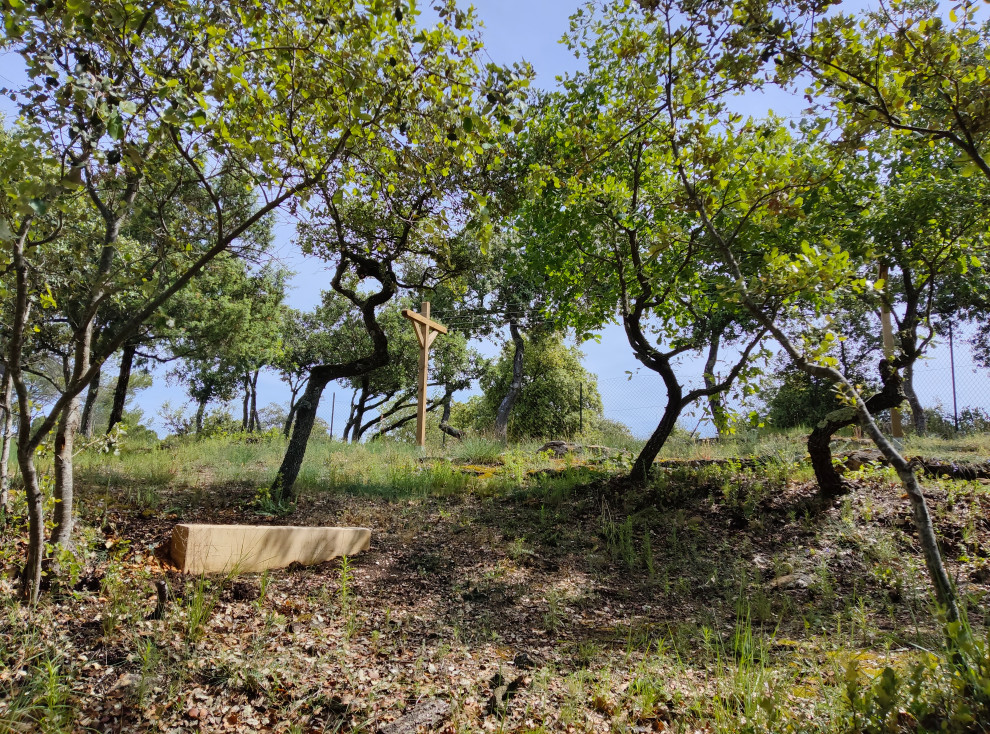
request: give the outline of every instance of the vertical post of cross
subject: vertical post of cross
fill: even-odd
[[[417,429],[417,445],[424,448],[425,442],[428,376],[429,356],[429,350],[438,333],[447,334],[447,328],[430,319],[430,305],[429,301],[423,301],[419,314],[409,309],[402,310],[402,315],[411,321],[421,349],[419,365],[418,386]]]

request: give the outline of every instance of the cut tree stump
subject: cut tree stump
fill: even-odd
[[[170,551],[172,559],[183,572],[197,574],[209,573],[254,572],[285,567],[293,563],[308,565],[317,564],[339,556],[353,555],[369,549],[371,529],[354,527],[316,527],[178,524],[173,530]]]

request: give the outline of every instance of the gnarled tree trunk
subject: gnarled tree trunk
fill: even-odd
[[[341,255],[332,283],[334,290],[345,295],[350,301],[360,308],[364,325],[373,345],[372,354],[341,364],[315,366],[311,370],[306,389],[297,406],[295,423],[283,461],[270,488],[272,499],[279,502],[289,500],[293,495],[293,487],[302,464],[323,390],[330,381],[365,375],[387,363],[389,358],[387,336],[376,318],[376,309],[391,299],[398,289],[398,284],[392,269],[391,261],[382,262],[359,253],[348,251]],[[343,283],[343,277],[352,265],[362,276],[376,279],[382,288],[366,298]]]
[[[289,499],[295,482],[298,476],[316,417],[320,399],[330,377],[314,373],[310,377],[305,390],[296,407],[296,415],[290,441],[272,487],[273,500],[280,501]]]
[[[463,438],[463,432],[449,425],[449,421],[451,413],[451,406],[453,391],[449,385],[445,385],[445,391],[442,400],[443,409],[439,425],[440,430],[444,433],[460,440]]]
[[[850,406],[831,412],[814,427],[809,435],[807,444],[810,459],[821,494],[825,497],[837,497],[848,491],[848,486],[833,464],[830,443],[833,435],[840,429],[856,423],[860,420],[854,407]],[[899,405],[904,399],[901,389],[901,381],[897,372],[891,368],[890,363],[885,359],[880,362],[880,371],[883,389],[864,402],[872,415]]]
[[[629,313],[623,315],[623,323],[627,338],[637,357],[644,365],[661,376],[667,391],[667,402],[659,424],[635,460],[630,473],[630,481],[642,485],[648,480],[654,461],[673,430],[679,417],[685,408],[700,399],[724,394],[731,386],[747,363],[751,352],[762,340],[766,332],[762,329],[754,334],[726,375],[720,382],[716,381],[711,371],[717,360],[721,337],[725,326],[715,326],[709,332],[710,336],[708,362],[710,366],[704,387],[693,390],[685,394],[673,367],[673,360],[687,349],[683,347],[666,352],[661,352],[652,346],[642,330],[642,318],[645,312],[644,302],[638,299]]]
[[[514,345],[514,352],[512,372],[512,376],[508,391],[498,407],[494,429],[496,437],[502,440],[507,440],[507,429],[511,411],[521,392],[523,385],[523,367],[525,342],[518,325],[515,321],[510,321],[510,332]]]

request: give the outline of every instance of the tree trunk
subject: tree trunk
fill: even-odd
[[[914,363],[910,361],[904,368],[903,391],[909,404],[911,410],[913,423],[916,435],[924,437],[927,433],[927,418],[925,414],[924,409],[918,397],[913,384],[914,370],[913,371]]]
[[[683,409],[682,389],[675,379],[673,384],[667,384],[668,397],[666,406],[659,424],[637,457],[630,473],[630,480],[637,484],[645,484],[648,478],[654,462],[659,452],[672,432]]]
[[[24,486],[28,511],[28,556],[21,578],[21,595],[31,606],[37,603],[40,592],[45,531],[43,499],[34,464],[34,446],[32,440],[30,413],[30,398],[21,368],[27,324],[31,310],[30,287],[28,280],[28,266],[24,259],[24,250],[29,229],[29,221],[22,225],[12,249],[16,288],[13,304],[10,336],[6,343],[5,366],[7,376],[16,392],[18,404],[18,429],[17,458]]]
[[[195,425],[195,435],[200,435],[202,431],[205,412],[206,407],[209,401],[208,398],[204,398],[199,401],[197,409]]]
[[[501,402],[497,411],[494,429],[496,437],[504,441],[507,440],[507,429],[511,411],[521,392],[523,385],[523,364],[525,345],[525,341],[516,322],[512,321],[510,325],[510,332],[515,348],[513,360],[512,379],[507,393]]]
[[[445,388],[445,392],[442,400],[443,410],[439,425],[440,430],[444,433],[460,440],[463,438],[463,432],[449,425],[449,421],[451,412],[451,404],[453,392],[448,384]]]
[[[259,378],[260,370],[255,370],[252,375],[250,380],[251,390],[251,399],[250,403],[251,419],[250,432],[263,431],[258,413],[257,406],[257,383]]]
[[[277,502],[289,500],[292,496],[292,489],[297,478],[303,461],[308,442],[315,420],[318,406],[323,392],[330,379],[311,375],[304,393],[297,405],[295,423],[286,453],[271,488],[271,498]]]
[[[823,497],[832,498],[840,496],[848,491],[848,486],[832,462],[831,444],[832,436],[840,429],[858,422],[857,412],[850,406],[832,412],[815,426],[808,437],[808,452],[820,491]],[[883,388],[864,403],[872,415],[900,404],[903,400],[900,377],[887,360],[882,359],[879,367]]]
[[[348,424],[345,430],[345,434],[349,434],[351,442],[359,442],[363,433],[362,429],[363,419],[367,411],[366,405],[370,392],[370,379],[366,377],[361,379],[360,388],[360,392],[356,392],[357,400],[352,403],[352,408]]]
[[[88,390],[81,418],[80,431],[86,439],[91,439],[93,435],[94,425],[94,412],[100,389],[101,370],[96,372],[96,375]]]
[[[285,422],[283,430],[284,435],[287,439],[289,437],[296,410],[296,400],[299,387],[291,388],[291,393],[288,413]]]
[[[848,488],[841,475],[833,464],[830,444],[832,435],[842,427],[856,421],[854,411],[851,422],[834,422],[826,418],[814,427],[807,440],[808,452],[819,490],[820,494],[826,497],[837,497],[845,493]]]
[[[716,383],[715,372],[722,333],[721,329],[714,329],[712,335],[708,355],[704,368],[703,378],[706,389],[711,391],[707,398],[711,415],[717,434],[721,438],[725,429],[728,415],[724,407],[722,395],[715,390]]]
[[[344,295],[361,310],[363,322],[373,345],[372,354],[343,364],[319,365],[311,368],[306,389],[297,406],[294,426],[284,458],[271,487],[271,498],[280,502],[294,496],[293,487],[300,470],[322,393],[328,383],[333,380],[363,376],[387,363],[389,359],[388,337],[376,319],[376,309],[391,299],[398,289],[397,279],[391,269],[391,260],[384,263],[349,250],[340,258],[332,283],[334,290]],[[342,278],[352,265],[362,277],[370,276],[380,283],[381,290],[363,298],[343,284]]]
[[[70,547],[73,524],[73,508],[74,492],[73,461],[74,439],[79,424],[79,400],[77,396],[69,402],[60,419],[54,442],[54,492],[55,504],[53,512],[54,524],[51,537],[52,543],[64,547]]]
[[[113,402],[108,423],[107,435],[113,430],[114,426],[122,421],[132,367],[138,343],[134,340],[127,340],[122,348],[119,372],[114,392]]]
[[[245,373],[242,377],[242,381],[244,388],[244,393],[242,401],[242,432],[246,432],[249,430],[250,416],[250,379],[248,373]]]
[[[937,602],[945,610],[947,622],[959,622],[960,616],[953,587],[943,563],[933,525],[922,490],[910,465],[900,453],[886,438],[873,419],[871,411],[861,399],[856,403],[862,425],[877,447],[897,473],[912,505],[913,516],[928,571],[934,587]]]
[[[1,428],[2,434],[0,449],[0,511],[6,512],[9,508],[9,467],[10,449],[13,437],[12,381],[8,371],[4,370],[0,392],[0,401],[2,401],[3,421]]]
[[[22,596],[32,606],[37,603],[40,593],[44,545],[44,529],[43,498],[34,462],[34,452],[25,449],[19,441],[18,452],[18,463],[23,480],[26,495],[29,521],[29,540],[27,561],[22,576]]]
[[[350,431],[352,430],[354,423],[354,417],[356,404],[356,400],[358,393],[357,389],[352,392],[348,417],[343,431],[341,439],[343,443],[349,443]]]

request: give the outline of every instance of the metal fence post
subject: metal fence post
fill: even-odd
[[[959,424],[957,404],[957,398],[956,383],[954,361],[954,349],[952,321],[950,319],[948,323],[949,333],[950,365],[951,382],[953,401],[953,410],[955,431],[959,431]]]
[[[334,428],[335,406],[335,391],[332,395],[332,406],[331,413],[330,430],[329,435],[331,440],[333,437]]]

